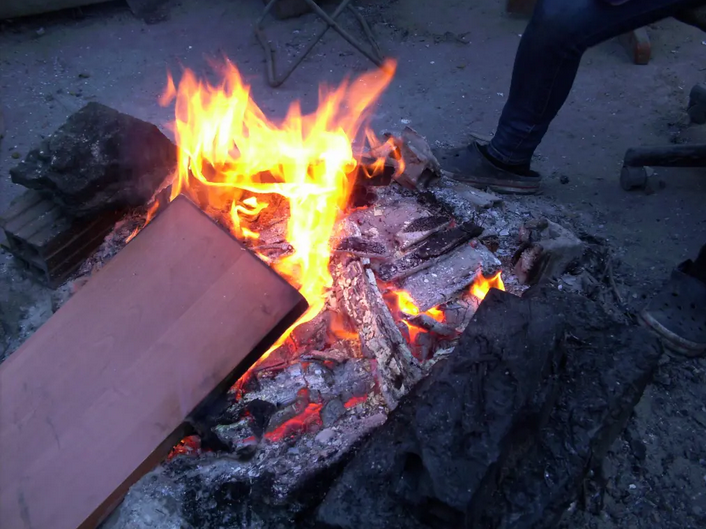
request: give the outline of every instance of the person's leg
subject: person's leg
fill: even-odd
[[[521,39],[515,60],[509,97],[503,111],[494,137],[487,148],[487,154],[502,165],[517,166],[519,173],[527,169],[535,150],[544,136],[550,124],[565,101],[573,84],[583,53],[589,48],[609,39],[678,13],[686,8],[705,3],[703,0],[632,0],[614,7],[603,0],[539,0],[529,23]]]

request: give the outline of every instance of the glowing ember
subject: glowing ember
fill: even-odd
[[[300,435],[317,429],[322,426],[322,420],[320,414],[323,405],[316,403],[309,403],[302,413],[285,422],[272,431],[265,434],[265,438],[270,441],[275,442]]]
[[[471,285],[470,293],[478,299],[482,301],[485,297],[491,288],[494,288],[505,291],[505,287],[501,275],[502,271],[500,271],[490,278],[485,278],[481,272],[476,277],[472,286]]]
[[[357,340],[359,337],[358,333],[350,330],[344,317],[339,313],[335,311],[331,311],[331,321],[328,329],[332,337],[331,343],[337,340]]]
[[[309,321],[323,309],[326,293],[333,283],[328,266],[331,253],[329,241],[336,222],[347,203],[353,184],[349,177],[357,165],[351,148],[372,106],[391,80],[395,69],[394,61],[387,61],[381,69],[365,74],[352,82],[344,81],[336,90],[320,89],[319,108],[312,114],[303,116],[297,103],[292,104],[285,119],[276,124],[269,120],[250,97],[250,90],[233,64],[228,61],[219,69],[224,81],[217,87],[199,80],[187,69],[176,87],[170,75],[167,88],[159,101],[165,106],[175,99],[175,134],[178,147],[178,166],[172,189],[172,200],[180,193],[188,194],[198,203],[222,213],[234,235],[241,239],[257,239],[259,235],[247,226],[269,203],[272,194],[279,194],[290,202],[286,239],[295,251],[271,265],[298,288],[310,305],[309,310],[270,350],[280,345],[296,325]]]
[[[344,405],[345,408],[348,409],[352,408],[358,405],[367,401],[367,396],[354,396],[349,399]]]

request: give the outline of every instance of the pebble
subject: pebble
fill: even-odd
[[[19,152],[16,151],[12,153],[11,156],[14,159],[19,159],[21,155]]]

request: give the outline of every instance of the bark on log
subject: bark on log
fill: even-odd
[[[520,298],[494,290],[485,299],[452,355],[436,364],[430,375],[405,398],[337,480],[318,510],[317,519],[328,527],[348,528],[361,527],[414,528],[503,527],[534,529],[554,526],[558,515],[576,498],[578,486],[620,432],[657,362],[660,353],[655,341],[644,330],[617,325],[591,301],[547,288]]]
[[[341,285],[342,305],[351,319],[356,324],[361,342],[362,351],[367,357],[376,358],[380,388],[390,409],[394,409],[401,398],[408,393],[420,378],[422,373],[419,363],[413,356],[407,344],[397,326],[378,288],[372,271],[364,267],[359,259],[342,257],[337,259],[333,268],[335,281]]]

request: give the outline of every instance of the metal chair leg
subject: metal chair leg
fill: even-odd
[[[255,32],[257,38],[264,50],[267,66],[267,80],[269,85],[273,87],[281,86],[301,63],[330,28],[335,29],[340,35],[365,56],[378,66],[382,66],[383,58],[380,49],[366,21],[350,4],[350,0],[343,0],[332,14],[331,16],[318,6],[314,0],[305,0],[314,12],[326,23],[326,27],[321,30],[311,41],[307,47],[287,70],[280,75],[277,74],[274,48],[270,44],[264,31],[264,20],[279,0],[271,0],[264,9],[263,13],[256,23]],[[360,24],[370,43],[372,51],[365,49],[363,45],[340,26],[335,20],[346,8],[349,8]]]

